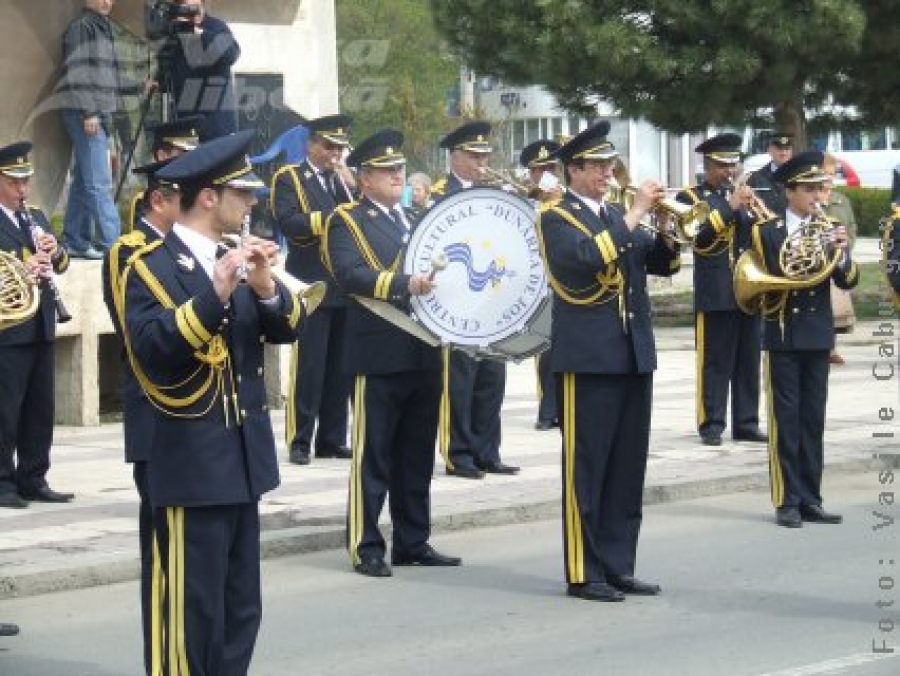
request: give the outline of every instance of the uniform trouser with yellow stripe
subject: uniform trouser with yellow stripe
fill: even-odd
[[[387,493],[393,529],[393,552],[420,554],[430,538],[430,492],[441,390],[441,378],[439,370],[420,370],[393,374],[357,376],[354,395],[353,448],[348,515],[348,549],[354,565],[367,557],[384,558],[386,545],[378,527],[378,521]]]
[[[159,558],[166,581],[165,592],[156,601],[162,609],[162,635],[155,638],[153,648],[153,670],[149,673],[170,676],[209,676],[242,675],[248,672],[261,618],[260,562],[258,502],[204,507],[174,507],[154,509]]]
[[[603,582],[607,575],[634,575],[638,537],[642,519],[642,497],[648,452],[652,393],[652,374],[608,375],[557,373],[557,393],[563,437],[563,514],[565,575],[568,583]]]
[[[488,360],[477,360],[462,351],[445,349],[444,395],[442,403],[441,428],[441,452],[447,467],[451,469],[461,466],[471,468],[479,464],[494,464],[500,462],[501,428],[501,411],[505,393],[506,377],[506,363]]]
[[[162,570],[153,554],[154,543],[153,524],[153,513],[148,496],[147,462],[141,461],[133,463],[133,477],[140,499],[138,528],[141,566],[140,590],[142,629],[144,644],[144,660],[146,672],[151,674],[153,634],[159,631],[159,608],[154,605],[153,600],[162,591]]]
[[[721,435],[726,425],[726,412],[730,387],[731,395],[731,427],[733,435],[757,431],[759,424],[760,361],[761,347],[760,320],[758,315],[749,316],[739,310],[696,313],[695,319],[695,334],[697,369],[697,399],[696,404],[698,432],[702,435]]]
[[[301,340],[294,345],[291,375],[286,413],[286,444],[289,449],[294,446],[311,452],[314,429],[316,434],[315,448],[344,446],[347,440],[348,402],[352,386],[352,378],[348,376],[342,364],[344,347],[346,310],[342,307],[319,308],[313,315],[306,318]]]
[[[771,351],[767,353],[766,365],[769,406],[769,427],[770,481],[774,507],[793,507],[821,505],[821,483],[823,470],[824,438],[829,368],[829,350],[810,351]]]

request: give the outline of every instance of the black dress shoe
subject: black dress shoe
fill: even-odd
[[[19,495],[25,500],[32,502],[61,503],[66,503],[72,501],[75,496],[73,493],[65,493],[54,491],[48,486],[43,486],[32,489],[19,489]]]
[[[514,475],[519,472],[520,468],[516,466],[507,465],[501,462],[491,462],[489,463],[478,463],[476,467],[486,473],[510,475]]]
[[[371,577],[383,578],[392,576],[391,568],[380,558],[373,557],[364,559],[359,563],[354,565],[354,569],[357,573]]]
[[[802,522],[799,510],[797,508],[789,507],[781,507],[777,509],[776,521],[778,525],[787,528],[802,528]]]
[[[473,479],[484,479],[484,472],[475,467],[457,465],[452,468],[448,467],[446,469],[446,474],[450,476],[454,476],[462,478]]]
[[[338,446],[329,444],[317,447],[315,456],[321,458],[352,459],[352,450],[346,446],[340,445]]]
[[[549,420],[538,419],[533,428],[540,431],[546,431],[552,429],[553,425],[553,421]]]
[[[397,566],[416,565],[436,567],[454,566],[458,566],[462,564],[462,558],[443,555],[438,552],[428,544],[422,552],[416,554],[392,551],[391,563]]]
[[[802,520],[810,522],[832,524],[841,524],[843,519],[841,515],[826,512],[820,505],[801,506],[800,513]]]
[[[647,583],[639,580],[631,576],[612,576],[608,575],[607,580],[608,584],[625,594],[651,596],[655,596],[661,594],[661,588],[658,584]]]
[[[289,453],[289,462],[298,465],[310,465],[310,452],[308,448],[300,446],[291,446]]]
[[[717,434],[706,434],[701,436],[701,441],[704,445],[713,446],[722,446],[722,439],[721,435]]]
[[[23,509],[28,507],[28,502],[22,498],[15,492],[9,492],[7,493],[0,494],[0,507],[19,509]]]
[[[0,636],[16,636],[19,632],[19,627],[14,624],[4,623],[0,623]]]
[[[625,600],[625,595],[620,591],[609,584],[605,583],[592,582],[581,584],[567,584],[567,595],[586,600],[608,602],[619,602]]]
[[[768,442],[768,436],[758,429],[756,429],[733,433],[733,439],[736,441],[743,441],[763,443]]]

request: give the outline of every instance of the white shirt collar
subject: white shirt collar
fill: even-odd
[[[179,223],[173,224],[173,231],[185,245],[191,253],[199,262],[211,280],[213,276],[213,269],[215,265],[218,243],[210,239],[204,235],[190,228]]]
[[[797,230],[802,224],[809,220],[798,215],[789,209],[787,209],[785,216],[785,225],[789,234],[791,234]]]
[[[14,223],[18,223],[15,216],[16,211],[10,209],[4,205],[0,204],[0,208],[7,217]]]
[[[468,189],[474,185],[474,181],[468,181],[463,179],[457,174],[451,170],[452,175],[456,177],[456,178],[461,184],[464,189]]]
[[[143,223],[159,236],[159,237],[164,238],[166,234],[162,232],[147,219],[143,216],[141,219]]]
[[[590,207],[596,215],[600,214],[601,209],[605,209],[606,205],[606,201],[604,200],[598,201],[580,194],[570,189],[570,192]]]
[[[370,197],[367,198],[384,213],[389,217],[392,217],[392,214],[398,214],[403,224],[408,230],[409,226],[406,220],[405,214],[398,204],[391,208],[388,207],[375,200]]]

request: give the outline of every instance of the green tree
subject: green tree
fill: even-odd
[[[564,107],[581,112],[592,110],[598,101],[608,101],[627,117],[643,117],[659,127],[674,132],[700,131],[711,124],[757,123],[765,119],[804,138],[808,119],[840,93],[841,103],[865,102],[864,97],[851,91],[848,81],[850,68],[860,56],[866,27],[865,5],[888,4],[850,0],[649,0],[634,2],[603,0],[431,0],[438,30],[467,64],[478,72],[495,75],[513,84],[540,83],[558,97]]]
[[[340,94],[341,109],[354,117],[354,137],[361,138],[380,128],[389,126],[401,129],[407,137],[404,150],[409,159],[411,169],[435,170],[434,162],[436,140],[446,128],[446,107],[448,92],[459,79],[459,65],[442,47],[442,42],[435,29],[430,5],[419,0],[336,0]]]

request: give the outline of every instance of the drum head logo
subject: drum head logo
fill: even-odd
[[[517,196],[496,189],[474,188],[446,198],[427,213],[412,235],[405,262],[405,271],[409,274],[429,274],[436,268],[435,280],[437,287],[431,295],[412,298],[414,317],[448,344],[478,347],[487,347],[522,330],[544,300],[547,293],[546,278],[535,227],[536,213],[533,206]]]

